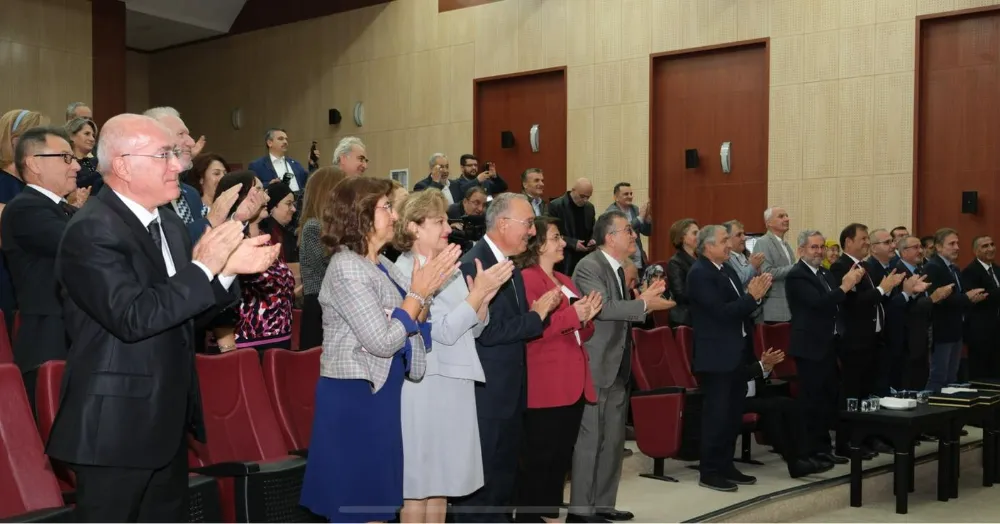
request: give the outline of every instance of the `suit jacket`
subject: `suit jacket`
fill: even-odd
[[[3,253],[13,280],[22,322],[13,346],[15,361],[22,371],[34,370],[48,360],[65,360],[68,346],[63,317],[63,306],[55,271],[56,255],[59,243],[70,217],[62,206],[32,187],[28,186],[6,205],[0,224],[0,235]]]
[[[192,245],[197,243],[206,230],[210,223],[207,218],[203,217],[201,213],[203,205],[201,197],[193,186],[185,183],[181,183],[181,197],[187,202],[192,214],[192,221],[185,224],[191,239]],[[177,214],[172,204],[167,204],[159,208],[162,210],[168,210],[173,213]]]
[[[780,284],[786,277],[796,263],[796,253],[784,239],[780,239],[772,233],[768,233],[759,238],[754,245],[753,254],[764,253],[764,260],[761,265],[760,273],[771,273],[774,283],[764,298],[762,305],[762,320],[769,322],[786,322],[790,320],[791,314],[785,291],[785,287]]]
[[[933,303],[929,296],[926,292],[908,298],[903,295],[902,286],[898,286],[892,291],[887,310],[887,346],[891,355],[911,360],[923,359],[926,363],[931,344],[930,328]],[[900,260],[893,268],[899,273],[903,273],[907,279],[914,273]],[[922,274],[922,270],[917,269],[917,274]]]
[[[271,161],[270,154],[265,155],[251,162],[247,168],[255,173],[265,187],[278,176]],[[286,160],[294,175],[300,191],[304,190],[308,177],[308,171],[297,161],[286,156]]]
[[[958,342],[962,340],[963,332],[963,316],[972,305],[971,301],[965,293],[968,289],[961,286],[947,266],[941,256],[935,255],[924,263],[924,270],[931,284],[926,292],[932,293],[939,287],[955,283],[952,294],[947,298],[934,304],[932,315],[932,321],[934,344],[943,343]]]
[[[1000,322],[1000,291],[994,278],[990,276],[986,269],[979,260],[972,260],[962,272],[962,281],[964,290],[982,288],[989,294],[986,299],[978,303],[972,304],[967,313],[965,331],[966,337],[973,345],[986,345],[986,347],[996,347],[996,335],[998,331],[997,327]],[[993,273],[1000,279],[1000,266],[992,264]]]
[[[829,270],[822,267],[815,274],[805,262],[800,260],[786,273],[784,281],[785,294],[791,314],[791,326],[789,355],[810,360],[822,360],[833,347],[832,343],[840,308],[847,297]],[[825,287],[821,278],[825,280],[829,288]]]
[[[616,274],[603,250],[597,249],[586,256],[578,263],[572,278],[577,287],[585,296],[595,290],[602,295],[603,301],[603,308],[594,321],[594,335],[584,344],[589,355],[591,372],[595,386],[599,388],[608,388],[612,386],[622,366],[630,372],[630,361],[624,358],[626,339],[631,336],[631,324],[643,322],[646,317],[645,304],[640,300],[636,300],[629,296],[623,296]]]
[[[639,217],[639,207],[633,203],[630,207],[630,213],[625,213],[632,217],[630,224],[633,230],[636,234],[636,240],[637,250],[634,258],[643,262],[639,265],[644,267],[648,259],[643,247],[641,240],[642,235],[650,236],[652,232],[652,223],[643,221]],[[605,212],[614,210],[623,211],[616,203],[611,203]]]
[[[416,183],[413,188],[413,192],[422,191],[432,187],[444,191],[444,185],[439,182],[435,182],[429,175]],[[454,203],[460,203],[464,198],[464,194],[461,190],[458,182],[450,179],[448,189],[451,194]]]
[[[528,408],[547,408],[573,405],[582,397],[592,403],[597,401],[589,363],[588,353],[582,344],[591,338],[594,332],[593,322],[582,325],[568,298],[562,293],[560,305],[551,314],[541,337],[529,341],[527,345]],[[556,286],[539,266],[531,266],[522,270],[526,295],[529,303],[533,302]],[[569,277],[555,270],[554,275],[559,282],[579,298],[584,297]]]
[[[585,245],[592,237],[595,220],[595,209],[592,203],[586,202],[583,208],[583,222],[582,229],[578,230],[572,206],[576,206],[568,192],[567,193],[551,201],[548,207],[549,216],[559,219],[558,227],[566,243],[564,250],[564,258],[559,270],[568,275],[572,273],[576,265],[588,253],[575,250],[574,246],[582,239]]]
[[[875,280],[878,275],[866,274],[852,290],[847,293],[841,309],[841,315],[844,331],[841,335],[846,351],[862,351],[872,349],[876,341],[877,316],[885,314],[884,298],[882,293],[877,287],[879,280]],[[839,287],[844,277],[854,265],[853,259],[846,254],[842,254],[838,259],[831,264],[830,271],[834,278],[835,286]],[[881,328],[886,329],[886,321],[883,317]],[[867,270],[862,261],[862,267]]]
[[[696,259],[682,249],[676,252],[668,262],[666,267],[668,291],[672,299],[676,301],[677,305],[669,311],[669,319],[672,326],[682,325],[691,326],[690,306],[690,298],[688,294],[687,281],[688,274]],[[743,287],[738,279],[737,285]]]
[[[501,193],[508,191],[508,184],[498,175],[497,177],[488,179],[481,184],[476,177],[470,179],[462,176],[457,179],[452,181],[452,185],[457,182],[459,191],[463,199],[468,190],[474,186],[481,186],[486,192],[488,196],[495,196]]]
[[[725,263],[720,270],[706,257],[699,257],[688,272],[687,283],[694,339],[693,343],[694,357],[692,368],[694,372],[724,373],[734,371],[744,364],[747,338],[752,332],[751,315],[758,305],[757,301],[741,288],[739,276]]]
[[[501,287],[489,306],[490,323],[485,327],[476,340],[476,347],[486,378],[485,384],[477,383],[475,393],[479,418],[503,419],[512,417],[524,409],[526,400],[525,389],[525,361],[526,341],[542,335],[544,327],[540,316],[530,311],[520,270],[515,269],[512,278]],[[477,270],[475,260],[479,259],[484,270],[499,262],[484,238],[475,244],[461,259],[460,267],[463,274],[474,278]]]
[[[162,467],[175,457],[186,431],[192,431],[198,439],[204,441],[200,396],[194,362],[195,316],[206,322],[239,299],[239,285],[234,281],[228,291],[191,261],[191,242],[180,219],[169,213],[161,213],[159,218],[177,273],[169,278],[163,257],[146,228],[110,187],[105,189],[71,218],[60,243],[56,261],[56,275],[65,290],[65,319],[72,343],[67,360],[60,403],[47,447],[48,455],[68,463],[153,469]]]

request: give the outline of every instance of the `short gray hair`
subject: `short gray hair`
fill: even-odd
[[[777,206],[767,208],[764,212],[763,217],[764,218],[765,224],[770,221],[773,216],[773,213],[776,208],[777,210]]]
[[[889,235],[890,239],[892,238],[891,234],[887,229],[883,228],[878,228],[869,232],[869,237],[874,237],[876,233],[880,233],[883,232]]]
[[[600,246],[604,245],[606,236],[611,232],[616,218],[620,218],[628,222],[628,216],[623,212],[617,209],[614,209],[601,214],[595,221],[593,233],[593,238],[596,246]]]
[[[528,199],[524,194],[518,193],[505,192],[494,197],[491,204],[487,209],[485,218],[487,230],[493,232],[500,218],[507,217],[511,202],[517,199],[530,203]]]
[[[122,114],[114,117],[108,121],[102,131],[102,135],[97,147],[96,156],[98,160],[98,171],[106,177],[111,171],[111,166],[113,159],[128,151],[147,139],[148,131],[139,131],[135,129],[145,123],[152,124],[152,127],[158,127],[168,136],[173,135],[162,123],[146,115]]]
[[[66,111],[66,119],[67,121],[71,120],[77,117],[75,113],[78,108],[83,107],[89,107],[87,103],[81,102],[73,102],[68,105]]]
[[[917,241],[917,245],[920,246],[923,244],[919,236],[908,234],[900,237],[897,241],[897,249],[904,247],[906,243],[909,239],[913,239]]]
[[[732,235],[733,233],[733,229],[738,227],[745,230],[745,226],[740,221],[736,220],[730,220],[723,223],[722,226],[725,227],[727,234]]]
[[[171,116],[181,120],[181,114],[173,107],[165,106],[161,107],[156,107],[146,110],[143,115],[154,119],[160,121],[165,117]]]
[[[341,139],[338,143],[334,151],[333,158],[333,165],[339,167],[341,157],[349,154],[354,147],[358,147],[362,149],[366,149],[365,144],[358,138],[353,136],[349,136]]]
[[[275,133],[279,131],[288,134],[285,130],[281,128],[269,128],[265,133],[265,147],[268,141],[273,140]]]
[[[716,241],[716,234],[719,229],[725,229],[724,226],[711,224],[701,228],[697,236],[696,254],[703,255],[706,245],[714,245]]]
[[[815,236],[819,236],[825,238],[820,231],[812,229],[808,229],[801,231],[798,235],[798,240],[797,244],[799,248],[805,247],[809,238]]]
[[[437,159],[440,158],[446,157],[446,155],[440,152],[432,154],[428,162],[428,165],[430,169],[434,169],[433,168]]]

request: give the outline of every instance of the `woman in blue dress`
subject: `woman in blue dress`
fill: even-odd
[[[370,522],[392,520],[403,503],[403,454],[401,420],[401,390],[405,376],[417,381],[424,375],[430,332],[426,319],[432,296],[455,273],[460,249],[455,245],[414,268],[408,289],[399,286],[406,277],[380,253],[393,236],[393,225],[398,218],[390,201],[393,188],[390,180],[356,176],[337,183],[323,212],[323,240],[333,253],[318,296],[323,318],[323,344],[311,442],[300,504],[333,522]]]

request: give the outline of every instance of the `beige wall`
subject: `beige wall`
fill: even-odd
[[[91,5],[87,0],[0,0],[0,113],[19,108],[37,110],[49,117],[56,124],[63,124],[66,106],[72,101],[92,102]]]
[[[878,226],[910,225],[911,211],[915,15],[1000,3],[996,0],[510,0],[439,14],[436,0],[396,0],[387,4],[153,55],[150,64],[153,104],[172,104],[182,111],[194,134],[207,134],[208,148],[244,164],[263,153],[262,134],[267,126],[285,126],[293,140],[292,155],[305,162],[310,140],[319,140],[324,163],[329,162],[336,139],[349,133],[367,142],[371,172],[385,177],[390,169],[408,167],[413,181],[426,172],[426,158],[439,149],[456,159],[472,148],[472,78],[568,65],[568,180],[587,175],[596,182],[595,204],[600,208],[609,204],[612,184],[623,179],[634,180],[638,200],[644,201],[648,186],[649,54],[764,37],[771,37],[769,201],[787,207],[795,230],[809,226],[833,234],[851,220]],[[366,104],[366,125],[358,130],[351,121],[351,108],[359,99]],[[339,128],[326,125],[326,110],[336,106],[345,116]],[[230,110],[243,107],[243,129],[234,132],[230,124]]]
[[[150,108],[149,61],[149,55],[129,50],[126,55],[126,111],[132,113],[140,113]]]

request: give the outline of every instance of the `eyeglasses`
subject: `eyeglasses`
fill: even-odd
[[[52,158],[61,157],[66,165],[72,164],[76,159],[74,155],[70,153],[47,153],[43,154],[35,154],[31,156],[36,157],[50,157]]]
[[[132,153],[122,154],[121,157],[141,157],[161,159],[169,162],[169,160],[174,159],[181,160],[184,154],[182,150],[177,148],[154,154],[142,154]]]
[[[500,217],[501,219],[506,220],[510,220],[514,222],[516,222],[522,225],[527,228],[531,228],[533,220],[520,220],[510,217]]]
[[[609,234],[615,234],[621,232],[625,232],[629,235],[631,235],[635,232],[631,226],[627,226],[623,228],[610,231]]]
[[[563,239],[564,238],[562,234],[556,233],[548,238],[548,240],[552,241],[557,242]]]
[[[389,202],[384,205],[380,206],[376,206],[375,210],[382,209],[388,213],[391,213],[393,207],[391,202]]]

